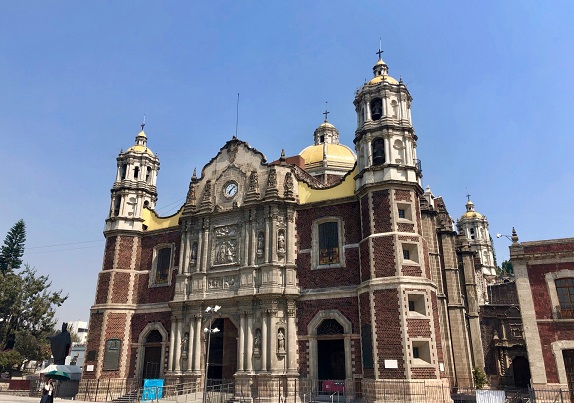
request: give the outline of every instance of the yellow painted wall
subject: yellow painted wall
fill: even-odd
[[[356,168],[349,174],[348,174],[344,181],[338,185],[334,187],[326,189],[312,189],[305,183],[299,180],[298,184],[299,200],[300,204],[305,204],[322,201],[348,197],[354,195],[355,187],[355,180],[353,179],[356,174]]]
[[[177,213],[171,216],[167,217],[159,217],[154,211],[144,208],[142,214],[142,218],[144,219],[144,223],[147,227],[147,231],[151,231],[173,227],[178,225],[179,219],[182,216],[183,206]]]

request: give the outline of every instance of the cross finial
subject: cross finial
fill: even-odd
[[[468,200],[469,203],[470,201],[470,196],[472,195],[468,194],[466,196]]]
[[[379,60],[382,60],[381,54],[385,51],[381,50],[381,37],[380,40],[379,48],[378,52],[375,53],[378,54],[379,58]]]
[[[326,103],[326,107],[325,112],[322,113],[325,115],[325,119],[324,122],[328,122],[328,114],[330,113],[327,109],[327,101]]]
[[[141,125],[141,128],[143,132],[145,125],[145,115],[144,113],[143,121]]]

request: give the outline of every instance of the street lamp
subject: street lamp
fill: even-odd
[[[206,358],[204,378],[203,403],[206,403],[207,392],[208,374],[209,362],[210,346],[211,334],[221,332],[217,327],[211,329],[211,323],[209,328],[208,326],[203,330],[207,337],[207,343]],[[220,307],[218,304],[213,307],[209,306],[205,309],[205,313],[211,316],[219,311]]]

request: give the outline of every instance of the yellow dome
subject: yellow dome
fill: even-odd
[[[350,169],[354,166],[356,159],[354,152],[349,147],[339,144],[319,144],[310,146],[301,151],[300,155],[305,161],[306,168],[312,168],[315,166],[321,166],[323,162],[324,147],[326,147],[326,161],[329,165],[341,167],[347,167]],[[329,123],[323,123],[329,125]]]
[[[368,82],[368,85],[373,85],[378,84],[384,81],[388,82],[391,84],[397,84],[399,83],[397,80],[390,76],[386,75],[381,75],[375,77]]]
[[[477,212],[473,211],[469,211],[465,213],[464,213],[461,219],[470,219],[479,218],[479,219],[483,218],[483,215]]]
[[[153,152],[148,148],[145,146],[139,145],[135,145],[126,150],[126,152],[146,153],[150,155],[150,156],[154,156]]]

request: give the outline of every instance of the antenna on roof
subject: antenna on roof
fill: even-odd
[[[236,124],[235,137],[237,137],[238,127],[238,117],[239,99],[239,92],[237,95],[236,113]]]

